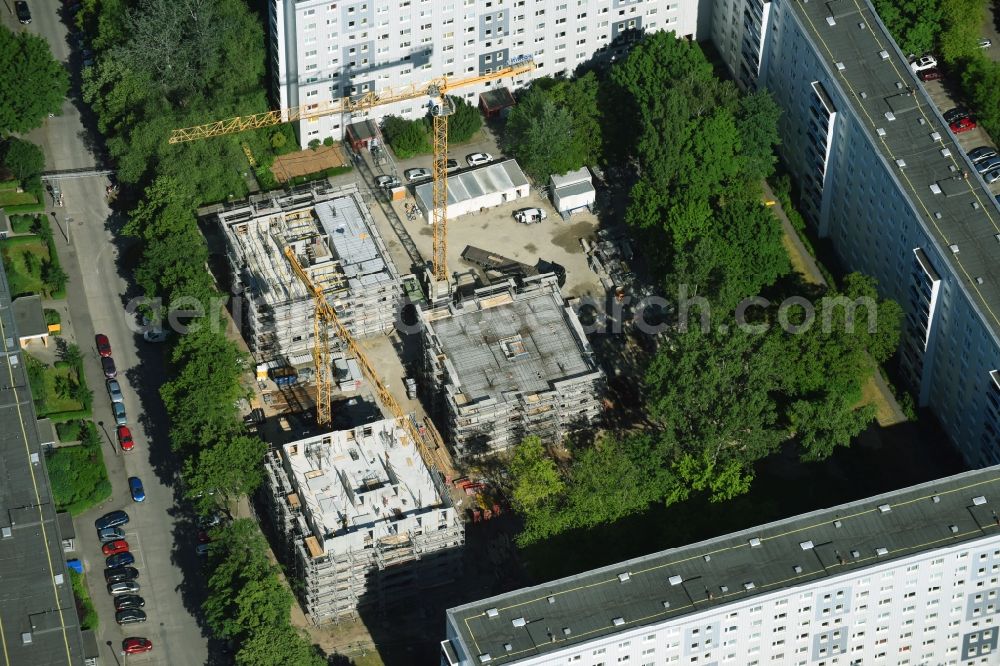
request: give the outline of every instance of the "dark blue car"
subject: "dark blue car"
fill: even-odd
[[[135,562],[135,556],[130,552],[123,552],[125,553],[120,553],[110,556],[106,560],[106,567],[112,569],[118,568],[134,564]]]
[[[137,477],[129,477],[128,481],[132,498],[136,502],[141,502],[145,500],[145,495],[143,486],[141,480]]]
[[[95,523],[95,527],[99,530],[111,527],[116,527],[129,523],[129,516],[125,511],[117,510],[106,514],[100,518]]]

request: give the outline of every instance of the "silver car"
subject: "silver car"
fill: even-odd
[[[404,171],[404,175],[408,181],[413,181],[430,177],[432,173],[428,170],[423,168],[415,168]]]
[[[134,581],[125,581],[117,583],[109,584],[108,591],[110,594],[115,596],[125,594],[133,594],[139,592],[140,586],[138,582]]]
[[[125,533],[121,528],[115,527],[110,527],[99,530],[98,535],[101,542],[105,543],[121,539],[125,539]]]
[[[986,173],[1000,167],[1000,156],[993,156],[975,164],[979,173]]]
[[[110,398],[113,403],[119,403],[124,401],[124,397],[119,382],[115,379],[110,379],[106,381],[107,390]]]
[[[1000,168],[998,168],[983,175],[985,180],[988,184],[992,184],[1000,180]]]
[[[123,402],[112,402],[112,410],[116,424],[122,426],[128,424],[126,412]]]

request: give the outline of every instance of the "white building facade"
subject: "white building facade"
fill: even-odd
[[[905,311],[900,364],[921,405],[931,408],[970,466],[1000,464],[1000,333],[1000,285],[994,269],[1000,237],[1000,209],[868,2],[800,2],[793,0],[715,0],[711,38],[742,87],[767,89],[781,108],[779,151],[800,186],[802,211],[819,235],[830,240],[844,267],[876,278],[881,293],[899,303]]]
[[[488,664],[608,666],[625,663],[640,666],[689,665],[780,666],[997,664],[1000,614],[1000,529],[991,517],[1000,500],[1000,470],[994,467],[656,554],[448,610],[441,664],[451,666]]]
[[[514,80],[506,79],[463,88],[460,92],[472,106],[478,105],[478,95],[494,86],[522,86],[533,78],[573,72],[575,68],[632,31],[670,30],[693,39],[706,38],[709,10],[699,13],[698,6],[709,0],[270,0],[268,18],[273,97],[283,109],[327,102],[333,99],[423,84],[441,76],[457,79],[479,76],[532,57],[537,69]],[[425,115],[427,100],[416,99],[410,102],[380,107],[355,118],[331,116],[296,123],[302,145],[330,136],[340,140],[347,125],[364,117],[379,118],[390,113],[413,119]]]

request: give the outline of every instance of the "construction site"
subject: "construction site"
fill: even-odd
[[[305,611],[314,625],[356,615],[364,606],[392,606],[423,591],[455,580],[461,573],[461,550],[465,540],[463,524],[440,479],[427,468],[408,432],[393,418],[330,432],[292,442],[268,452],[265,464],[268,487],[267,497],[272,523],[284,539],[285,562],[294,562],[301,585],[298,590]]]
[[[336,311],[341,322],[354,337],[362,338],[393,329],[400,293],[400,280],[357,186],[331,187],[318,182],[314,188],[290,193],[274,193],[253,198],[217,213],[218,224],[223,232],[235,293],[242,294],[240,320],[243,336],[258,365],[272,372],[275,368],[311,364],[317,331],[313,327],[316,308],[314,297],[286,258],[286,248],[293,252],[306,275]]]
[[[511,448],[527,435],[537,435],[547,443],[558,444],[567,433],[590,425],[599,417],[605,379],[575,312],[562,299],[556,275],[544,274],[517,281],[509,280],[476,290],[471,297],[429,308],[418,308],[422,324],[424,382],[432,407],[456,458],[465,459]]]

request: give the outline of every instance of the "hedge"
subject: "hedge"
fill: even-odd
[[[345,166],[331,167],[321,171],[294,177],[285,183],[285,187],[292,187],[315,180],[327,177],[332,177],[352,172],[353,166],[349,165],[343,165]]]
[[[9,215],[21,213],[43,213],[45,210],[45,203],[37,203],[35,204],[23,204],[11,206],[7,206],[4,208],[5,212]]]
[[[0,181],[0,191],[4,191],[15,190],[19,187],[18,181],[14,180],[8,181]]]

